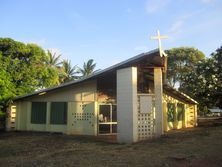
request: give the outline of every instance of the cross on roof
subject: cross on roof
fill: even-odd
[[[166,39],[169,37],[167,36],[161,36],[159,30],[157,30],[157,36],[151,36],[151,39],[156,40],[158,40],[158,43],[160,55],[162,57],[163,56],[167,56],[165,52],[162,50],[161,39]]]

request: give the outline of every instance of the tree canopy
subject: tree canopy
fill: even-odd
[[[195,67],[195,66],[199,61],[204,59],[205,57],[205,55],[200,51],[194,48],[186,47],[182,47],[178,48],[174,48],[166,51],[166,52],[168,56],[168,68],[167,75],[168,83],[172,86],[173,86],[174,88],[175,84],[181,85],[183,81],[181,78],[182,76],[191,72]]]
[[[208,57],[205,57],[203,53],[197,49],[191,48],[175,48],[167,51],[168,57],[168,82],[174,87],[176,83],[180,83],[177,85],[179,90],[187,94],[199,102],[199,110],[202,112],[206,112],[207,108],[218,107],[222,108],[222,72],[221,74],[222,68],[222,47],[220,47]]]
[[[221,47],[216,50],[216,51],[212,53],[210,57],[203,60],[197,63],[195,68],[190,73],[185,75],[182,77],[183,83],[180,88],[180,90],[181,90],[192,97],[198,100],[202,109],[205,107],[211,108],[212,107],[218,107],[222,108],[222,72],[221,74],[222,68],[222,47]]]
[[[55,53],[50,52],[49,50],[45,51],[40,47],[35,44],[26,44],[14,40],[9,38],[0,38],[0,95],[0,106],[4,105],[8,100],[14,98],[12,97],[23,95],[44,88],[53,86],[80,78],[76,75],[81,72],[83,76],[87,76],[94,72],[96,65],[92,59],[85,63],[84,62],[83,68],[78,71],[78,66],[71,66],[71,61],[67,60],[60,60],[61,56]]]
[[[41,88],[53,86],[58,84],[58,74],[56,70],[47,65],[48,58],[44,50],[40,47],[34,44],[26,44],[14,40],[9,38],[0,38],[0,67],[1,65],[0,74],[0,101],[3,103],[12,97],[21,95],[32,92]]]

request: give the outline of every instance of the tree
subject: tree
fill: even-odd
[[[0,72],[0,111],[1,111],[4,104],[4,101],[11,98],[11,97],[15,96],[16,92],[15,89],[15,85],[11,82],[11,78],[12,79],[10,75],[7,75],[7,66],[10,64],[3,62],[3,58],[1,52],[0,53],[0,67],[1,65]]]
[[[167,76],[168,82],[171,86],[175,87],[177,83],[178,84],[180,88],[181,83],[182,84],[183,80],[181,80],[182,77],[187,74],[193,71],[197,63],[205,58],[205,55],[200,51],[194,48],[185,47],[181,47],[179,48],[174,48],[166,51],[166,52],[168,56],[168,67]]]
[[[216,50],[217,51],[211,54],[212,60],[213,73],[212,78],[214,82],[214,92],[213,99],[215,102],[215,106],[222,108],[222,46]]]
[[[0,90],[1,88],[0,95],[1,101],[3,106],[5,106],[8,100],[16,96],[24,95],[25,94],[30,93],[41,88],[43,88],[56,85],[58,80],[58,76],[57,72],[48,66],[47,65],[47,56],[44,50],[38,46],[34,44],[25,44],[21,42],[15,41],[9,38],[0,38],[0,63],[1,67],[0,72]]]
[[[48,58],[47,64],[52,67],[56,67],[56,68],[60,67],[61,63],[60,60],[61,54],[57,55],[56,53],[52,53],[51,51],[47,50],[47,54]]]
[[[84,62],[83,67],[84,68],[79,68],[79,72],[81,73],[82,77],[85,77],[90,75],[96,72],[97,70],[95,72],[96,62],[95,64],[93,59],[89,59],[87,62]]]
[[[78,74],[77,70],[77,66],[72,66],[70,61],[66,60],[63,60],[62,62],[62,66],[60,70],[61,70],[61,76],[60,78],[61,82],[66,82],[77,79],[78,77],[75,75]]]
[[[56,53],[52,53],[51,51],[47,50],[47,61],[46,63],[48,67],[49,74],[54,76],[56,85],[60,85],[58,84],[62,83],[61,79],[63,75],[63,71],[61,70],[61,66],[62,62],[60,60],[61,54],[57,55]]]
[[[205,59],[197,63],[195,69],[189,73],[188,73],[182,77],[183,83],[179,89],[189,95],[195,99],[197,99],[199,103],[200,110],[204,110],[204,108],[218,107],[222,108],[222,72],[221,74],[222,68],[222,47],[221,47],[215,51],[217,52],[212,53],[210,58]]]

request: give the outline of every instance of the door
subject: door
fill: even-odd
[[[99,106],[98,123],[99,124],[98,129],[99,134],[113,134],[117,133],[117,109],[116,105],[110,104],[100,104]]]

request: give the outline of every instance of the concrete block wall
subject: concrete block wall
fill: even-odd
[[[138,120],[137,105],[137,68],[135,67],[128,67],[130,68],[121,69],[117,71],[117,120],[118,124],[117,129],[118,134],[117,135],[117,139],[119,143],[130,143],[138,141],[138,137],[137,132],[138,132],[137,127]]]

